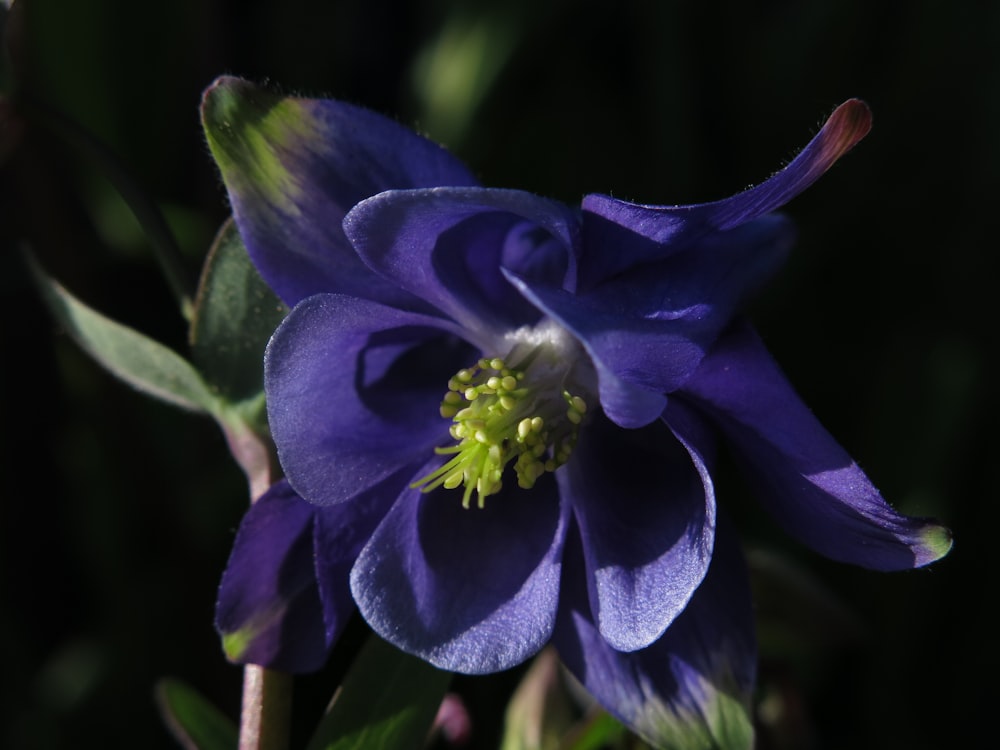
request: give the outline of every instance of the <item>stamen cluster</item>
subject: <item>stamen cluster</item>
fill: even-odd
[[[486,496],[498,493],[502,486],[502,475],[508,463],[516,458],[514,468],[520,488],[530,489],[544,473],[554,471],[568,461],[577,440],[578,428],[588,407],[582,398],[567,391],[559,379],[541,377],[534,383],[528,375],[529,367],[535,356],[529,355],[514,369],[501,358],[481,359],[472,367],[461,370],[447,382],[449,390],[441,402],[440,415],[453,420],[449,433],[458,442],[454,445],[435,449],[437,454],[454,456],[439,468],[411,485],[427,492],[440,486],[451,490],[464,485],[463,507],[468,508],[473,490],[478,494],[478,507],[483,508]]]

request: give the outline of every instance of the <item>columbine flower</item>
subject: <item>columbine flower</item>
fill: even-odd
[[[553,640],[566,664],[605,706],[638,731],[661,742],[674,730],[714,737],[747,730],[740,711],[754,678],[755,648],[746,575],[737,543],[717,512],[711,472],[717,435],[727,437],[764,505],[785,529],[828,557],[885,571],[924,565],[947,553],[951,537],[940,525],[898,515],[800,401],[738,309],[781,262],[793,237],[788,221],[771,213],[813,182],[869,131],[869,111],[859,100],[842,104],[798,157],[763,184],[720,202],[676,207],[645,206],[589,194],[579,210],[520,191],[482,188],[448,153],[387,119],[340,102],[278,97],[235,79],[221,79],[205,94],[204,117],[209,143],[225,180],[239,232],[262,275],[293,309],[269,343],[265,364],[269,422],[286,476],[252,507],[243,523],[220,592],[218,622],[230,658],[296,671],[318,668],[355,604],[380,636],[446,670],[480,674],[516,666]]]

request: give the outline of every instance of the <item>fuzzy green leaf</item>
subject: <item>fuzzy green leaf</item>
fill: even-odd
[[[229,402],[241,402],[257,398],[263,389],[263,353],[269,338],[288,310],[260,277],[250,259],[233,222],[229,219],[220,230],[206,260],[199,287],[191,331],[192,354],[194,362],[210,384]]]
[[[50,310],[69,335],[92,357],[108,371],[140,391],[182,408],[200,412],[216,413],[219,404],[203,379],[188,361],[164,345],[99,313],[76,298],[57,282],[46,275],[33,260],[29,259],[44,299]]]

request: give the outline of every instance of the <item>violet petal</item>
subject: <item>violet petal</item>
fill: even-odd
[[[297,305],[271,338],[265,357],[265,382],[269,421],[283,468],[292,486],[307,500],[322,506],[344,501],[377,484],[401,468],[432,453],[433,447],[447,439],[447,423],[438,416],[439,404],[451,376],[479,355],[449,331],[450,324],[440,319],[402,311],[365,300],[337,295],[317,295]]]
[[[416,489],[403,492],[360,555],[351,575],[351,587],[360,611],[376,633],[403,650],[423,658],[439,668],[462,673],[487,673],[511,668],[533,655],[549,640],[554,625],[559,589],[559,576],[567,513],[560,506],[554,481],[546,475],[529,492],[512,485],[487,498],[484,508],[462,508],[460,492],[440,488],[425,494]],[[435,469],[440,460],[426,464],[420,476]]]
[[[661,422],[636,431],[623,431],[601,416],[594,416],[582,431],[570,462],[557,474],[562,495],[571,502],[582,540],[592,612],[603,638],[614,648],[627,652],[643,648],[659,638],[683,609],[705,575],[712,553],[715,522],[715,497],[712,483],[700,449],[680,443]]]
[[[317,508],[302,500],[283,479],[274,485],[250,507],[241,524],[220,586],[216,611],[216,628],[222,636],[224,649],[229,660],[244,664],[251,663],[290,672],[306,672],[319,669],[326,659],[329,644],[324,633],[323,616],[313,561],[313,526]]]
[[[349,585],[350,572],[360,552],[402,488],[412,475],[412,469],[405,468],[375,487],[347,502],[317,508],[314,518],[313,530],[315,571],[322,607],[327,646],[332,645],[356,609]]]
[[[863,101],[852,99],[839,106],[812,140],[785,168],[755,187],[725,199],[709,203],[677,206],[657,206],[633,204],[602,195],[589,195],[583,200],[584,242],[579,268],[580,288],[587,289],[638,263],[659,260],[689,248],[710,233],[733,228],[778,209],[807,188],[869,132],[871,125],[871,112]],[[623,227],[629,231],[629,242],[619,242]],[[615,253],[600,252],[600,247],[618,247]]]
[[[565,664],[607,710],[656,747],[750,748],[754,739],[749,707],[756,669],[756,646],[747,573],[735,539],[726,525],[720,523],[713,560],[705,578],[684,610],[660,639],[643,650],[624,653],[611,648],[601,635],[590,616],[585,590],[580,585],[579,553],[567,544],[563,594],[554,641]]]
[[[371,111],[337,101],[283,96],[234,77],[221,77],[206,90],[201,108],[207,139],[228,190],[235,220],[249,253],[265,280],[289,306],[317,292],[338,292],[419,309],[419,302],[371,272],[356,255],[343,233],[341,222],[348,210],[359,201],[387,189],[477,184],[466,168],[443,149],[393,121]]]
[[[561,204],[520,191],[477,188],[441,188],[422,190],[390,190],[360,203],[348,214],[343,227],[360,255],[376,272],[441,310],[473,332],[490,325],[488,336],[537,321],[539,312],[526,303],[500,272],[503,267],[536,275],[561,286],[569,272],[577,229],[576,214]]]
[[[770,216],[728,232],[712,234],[697,249],[630,271],[584,295],[576,295],[522,276],[513,279],[524,295],[574,334],[581,341],[599,367],[602,406],[615,422],[628,428],[642,425],[619,415],[630,407],[628,402],[638,390],[662,394],[673,391],[690,376],[713,341],[732,318],[739,306],[772,272],[784,258],[793,236],[789,224],[782,217]],[[651,408],[641,416],[647,423],[655,417]],[[633,387],[625,390],[616,379]]]
[[[932,520],[903,516],[892,509],[849,455],[829,434],[798,397],[748,323],[737,323],[719,342],[681,391],[716,422],[730,439],[758,492],[759,500],[789,532],[827,557],[882,571],[923,566],[945,555],[951,546],[950,532]]]

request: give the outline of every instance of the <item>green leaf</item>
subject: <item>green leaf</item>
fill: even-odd
[[[238,742],[238,733],[236,725],[195,690],[184,683],[173,679],[163,679],[157,684],[156,691],[157,702],[163,717],[171,731],[186,750],[236,750]]]
[[[375,636],[371,636],[347,674],[341,689],[309,745],[307,750],[410,750],[423,746],[451,678],[450,673],[444,672],[415,657],[403,653]]]
[[[46,303],[57,320],[83,349],[109,372],[141,391],[179,407],[199,412],[216,413],[219,403],[202,378],[189,362],[172,350],[154,340],[99,313],[78,300],[57,282],[46,275],[29,256],[29,261]]]
[[[250,259],[231,218],[220,229],[205,264],[196,300],[191,332],[192,354],[193,360],[208,382],[229,402],[252,401],[263,391],[263,353],[269,338],[288,310],[260,277]]]
[[[626,728],[615,718],[603,710],[598,710],[589,715],[587,719],[577,728],[566,736],[559,746],[559,750],[601,750],[610,746],[620,746],[623,738],[628,734]]]

